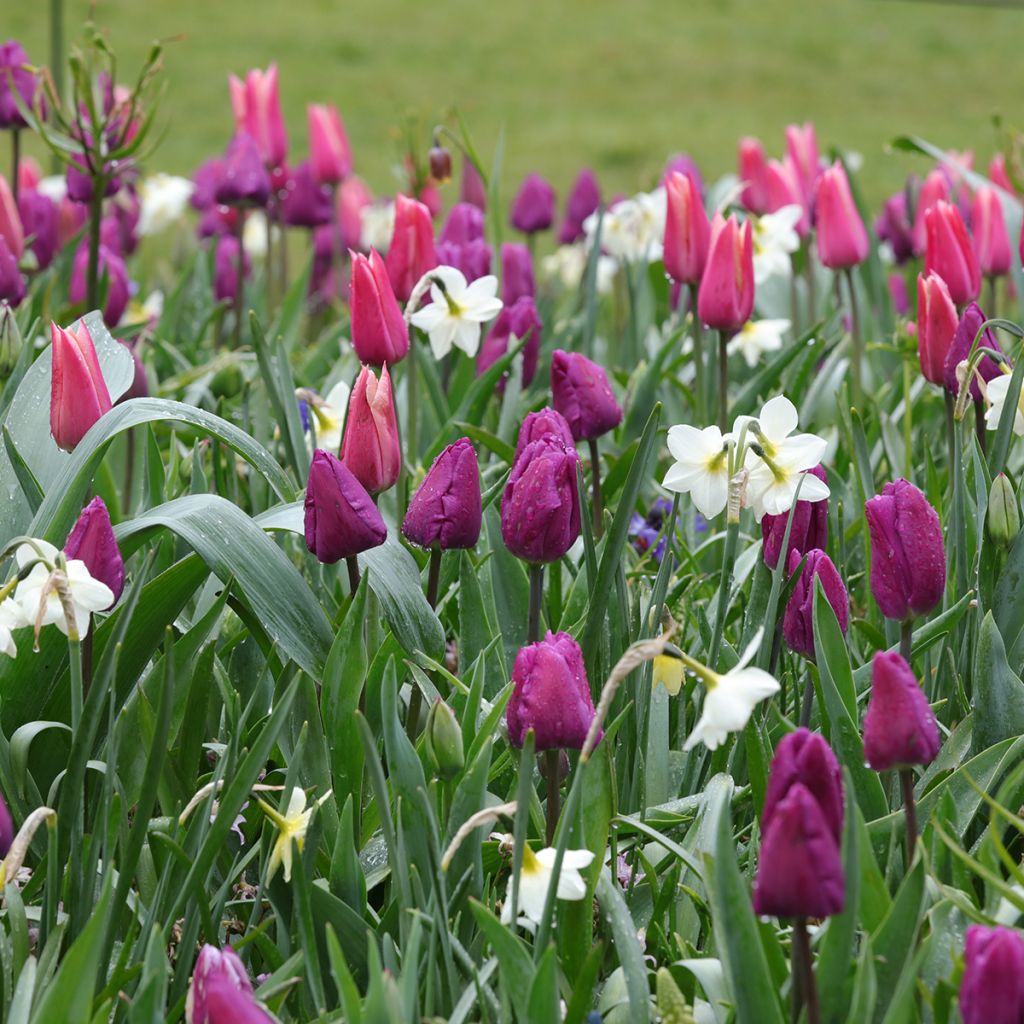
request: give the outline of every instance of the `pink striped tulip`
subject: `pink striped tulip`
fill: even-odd
[[[307,108],[311,164],[315,180],[321,184],[336,184],[349,176],[352,170],[352,154],[343,123],[336,107],[324,104],[310,104]]]
[[[101,370],[93,341],[84,321],[75,326],[65,329],[51,323],[52,350],[51,406],[50,411],[51,432],[58,446],[66,451],[72,451],[88,431],[112,406],[110,395]]]
[[[844,269],[857,265],[866,259],[869,249],[868,234],[855,204],[844,167],[837,161],[822,174],[816,185],[815,198],[818,255],[823,265],[832,269]]]
[[[664,260],[666,272],[679,283],[698,284],[702,276],[707,258],[710,231],[710,224],[698,189],[691,178],[678,172],[672,172],[665,180],[667,211],[664,236]]]
[[[698,293],[698,313],[703,323],[720,330],[737,331],[749,318],[753,309],[754,289],[753,257],[751,224],[748,220],[741,228],[734,215],[725,220],[717,213],[712,223],[707,262]]]
[[[229,75],[229,89],[237,132],[246,132],[255,139],[265,166],[269,169],[280,167],[285,163],[287,152],[287,137],[280,105],[277,67],[272,63],[265,72],[255,68],[249,71],[244,82],[233,75]]]

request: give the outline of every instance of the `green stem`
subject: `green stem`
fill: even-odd
[[[89,205],[89,243],[87,273],[87,312],[99,308],[99,263],[100,235],[105,184],[102,179],[94,177],[92,181],[92,193]]]
[[[844,271],[848,288],[850,304],[852,356],[851,362],[852,378],[852,393],[854,406],[863,413],[862,339],[858,305],[856,295],[856,289],[852,269],[848,268]]]
[[[350,556],[346,558],[346,564],[350,586],[351,596],[354,598],[358,589],[360,581],[360,574],[358,565],[357,556]]]
[[[19,128],[15,126],[11,130],[11,162],[12,166],[11,175],[11,189],[12,195],[15,205],[17,205],[19,190],[20,162],[20,140],[21,134]]]
[[[527,643],[537,643],[540,636],[540,617],[543,592],[543,581],[544,565],[539,563],[530,565],[529,576],[530,584]]]
[[[435,547],[430,550],[427,591],[427,601],[432,609],[436,608],[438,595],[442,557],[442,548]],[[422,693],[418,686],[413,684],[407,713],[406,726],[407,735],[411,741],[415,742],[422,702]]]
[[[901,622],[900,654],[909,665],[911,661],[912,651],[913,619],[907,618]]]
[[[560,788],[559,771],[560,751],[556,749],[545,750],[545,766],[547,789],[546,814],[546,845],[551,846],[554,840],[560,813]]]
[[[714,629],[709,665],[713,670],[717,670],[727,608],[728,595],[731,585],[739,532],[739,521],[729,521],[727,528],[719,586]]]
[[[906,853],[906,870],[909,871],[914,855],[918,838],[918,827],[914,786],[913,770],[908,767],[899,769],[899,776],[904,802]]]
[[[237,263],[237,284],[235,296],[234,312],[235,318],[233,333],[233,349],[238,350],[241,344],[242,314],[244,303],[245,256],[244,247],[244,227],[246,212],[244,206],[237,209],[236,236],[238,244]]]
[[[807,1009],[806,1019],[807,1024],[821,1024],[821,1014],[812,961],[809,938],[806,925],[806,918],[795,918],[793,931],[794,1011],[794,1020],[799,1020],[800,1007],[797,1002],[797,991],[796,978],[800,976],[802,983],[799,990]]]
[[[982,456],[986,458],[987,452],[987,426],[985,418],[985,411],[982,401],[973,402],[975,414],[975,426],[976,434]]]
[[[693,358],[695,374],[694,385],[695,410],[697,422],[703,424],[705,420],[705,387],[704,372],[703,329],[698,312],[698,303],[699,283],[692,283],[689,287],[689,298],[690,312],[693,328]]]
[[[82,716],[84,692],[82,652],[82,646],[79,639],[69,639],[70,687],[71,725],[73,734],[77,729]]]
[[[912,364],[910,359],[904,359],[903,370],[904,413],[903,417],[904,439],[904,476],[909,481],[913,479],[912,438],[912,412],[911,389],[914,373]]]
[[[52,75],[56,95],[63,99],[65,84],[64,20],[64,0],[50,0],[50,56],[49,67]],[[54,155],[54,169],[60,166],[58,157]]]
[[[718,424],[723,435],[728,429],[728,352],[729,332],[720,329],[719,334],[718,383]]]
[[[409,349],[406,365],[406,384],[407,392],[406,415],[406,435],[407,441],[406,464],[410,473],[414,473],[418,464],[418,400],[416,374],[417,350],[417,339],[414,328],[410,327]]]
[[[593,530],[595,539],[601,539],[603,532],[603,516],[600,461],[597,440],[592,438],[588,440],[592,471],[592,500]]]

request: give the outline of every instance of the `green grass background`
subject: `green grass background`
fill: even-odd
[[[232,129],[225,75],[275,61],[280,65],[282,95],[295,158],[306,149],[305,103],[325,99],[340,106],[353,146],[357,170],[380,192],[394,189],[400,125],[410,114],[420,118],[424,133],[457,104],[483,154],[491,154],[501,131],[505,139],[504,193],[509,194],[526,170],[540,170],[563,192],[581,164],[594,165],[608,193],[651,185],[669,152],[689,150],[711,177],[734,168],[736,137],[759,133],[773,151],[780,151],[785,123],[812,118],[824,148],[837,143],[863,153],[862,186],[876,202],[922,161],[885,150],[894,135],[914,132],[946,147],[972,148],[985,163],[997,143],[993,115],[1015,124],[1024,95],[1024,4],[1003,8],[906,0],[473,0],[174,0],[97,0],[95,16],[119,54],[127,78],[153,38],[183,37],[166,48],[165,138],[152,166],[187,174],[204,157],[222,149]],[[48,59],[48,21],[46,0],[7,1],[2,31],[23,41],[35,61]],[[66,0],[68,38],[76,39],[90,6],[85,0]]]

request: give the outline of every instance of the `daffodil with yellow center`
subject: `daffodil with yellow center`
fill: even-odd
[[[284,865],[284,881],[290,882],[292,866],[292,846],[294,841],[301,854],[312,815],[332,794],[330,790],[307,809],[306,804],[306,795],[302,789],[296,788],[291,792],[287,809],[283,815],[260,798],[258,802],[266,815],[278,827],[278,835],[272,850],[267,871],[267,883],[271,881],[280,865]]]
[[[534,853],[528,845],[524,845],[518,892],[518,911],[520,922],[527,925],[540,923],[555,865],[557,850],[551,846]],[[588,850],[567,850],[564,854],[557,882],[556,897],[563,900],[582,900],[586,897],[587,886],[579,871],[592,863],[595,854]],[[511,923],[511,893],[512,879],[510,879],[508,892],[502,910],[502,921],[506,924]]]
[[[685,670],[683,662],[676,657],[665,655],[660,655],[653,658],[652,681],[652,686],[662,685],[670,696],[677,696],[682,686]]]

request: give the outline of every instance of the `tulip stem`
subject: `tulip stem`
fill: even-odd
[[[531,564],[529,576],[530,581],[528,627],[527,643],[537,643],[540,637],[540,617],[543,592],[543,581],[544,567],[542,563]]]
[[[852,373],[852,393],[854,406],[863,413],[862,341],[861,330],[855,283],[852,269],[848,268],[844,271],[848,287],[850,304],[852,357],[851,365]]]
[[[418,414],[416,373],[417,351],[417,340],[414,328],[410,327],[409,347],[407,362],[406,382],[407,392],[406,414],[407,418],[406,429],[407,449],[406,462],[409,472],[415,473],[418,462],[417,456],[418,436]]]
[[[12,197],[16,206],[18,201],[19,189],[20,159],[20,129],[16,126],[11,129],[11,187]]]
[[[717,671],[718,662],[725,622],[729,592],[731,584],[739,531],[739,522],[729,521],[727,527],[720,578],[715,621],[709,664],[711,669]]]
[[[551,846],[553,842],[560,814],[560,782],[559,778],[560,760],[560,751],[556,749],[545,750],[545,769],[547,788],[546,815],[546,845]]]
[[[914,365],[909,358],[903,361],[903,370],[904,412],[903,418],[904,436],[904,475],[907,480],[913,480],[912,412],[911,391],[914,373]]]
[[[988,317],[994,319],[997,317],[997,280],[995,275],[987,275],[987,304],[986,308]]]
[[[723,434],[727,432],[728,426],[728,345],[730,338],[729,332],[725,330],[719,330],[718,388],[718,425]]]
[[[808,728],[810,724],[811,715],[814,693],[814,681],[810,666],[807,666],[807,676],[804,687],[802,700],[799,713],[799,725],[804,728]]]
[[[242,311],[244,303],[245,254],[244,249],[244,225],[246,213],[245,208],[240,206],[237,211],[236,236],[238,244],[237,263],[237,286],[235,291],[233,343],[234,350],[240,349],[241,339]]]
[[[591,437],[588,441],[592,471],[592,500],[593,530],[595,539],[600,539],[603,532],[603,515],[601,481],[601,468],[597,440]]]
[[[350,556],[346,558],[346,563],[351,591],[351,595],[354,599],[360,583],[360,574],[358,564],[357,556]]]
[[[913,618],[907,618],[901,622],[900,647],[900,654],[909,665],[911,661],[912,652]]]
[[[899,770],[899,775],[904,803],[906,851],[906,867],[908,871],[913,860],[918,837],[918,828],[916,806],[914,790],[914,776],[911,768],[906,767]]]
[[[99,263],[100,237],[105,181],[94,176],[91,181],[92,191],[89,206],[89,243],[87,273],[87,312],[97,309],[99,305]]]
[[[443,550],[439,547],[433,547],[430,551],[427,590],[427,601],[432,609],[436,608],[440,578],[440,573]],[[422,702],[422,693],[418,686],[413,685],[407,712],[406,725],[406,732],[411,742],[415,743]]]
[[[820,1006],[814,974],[808,933],[804,917],[795,918],[793,932],[793,963],[794,987],[793,1022],[799,1021],[802,1004],[806,1003],[807,1011],[806,1020],[808,1024],[821,1024]]]
[[[695,409],[697,422],[703,424],[705,417],[705,394],[704,371],[703,331],[698,312],[698,301],[699,283],[691,283],[689,287],[689,299],[690,311],[693,327],[693,359],[695,375],[694,380],[694,389]]]
[[[267,319],[272,320],[276,305],[276,284],[274,278],[274,260],[272,220],[268,213],[264,218],[265,228],[265,240],[266,250],[264,263],[266,270],[265,276],[267,304]]]

